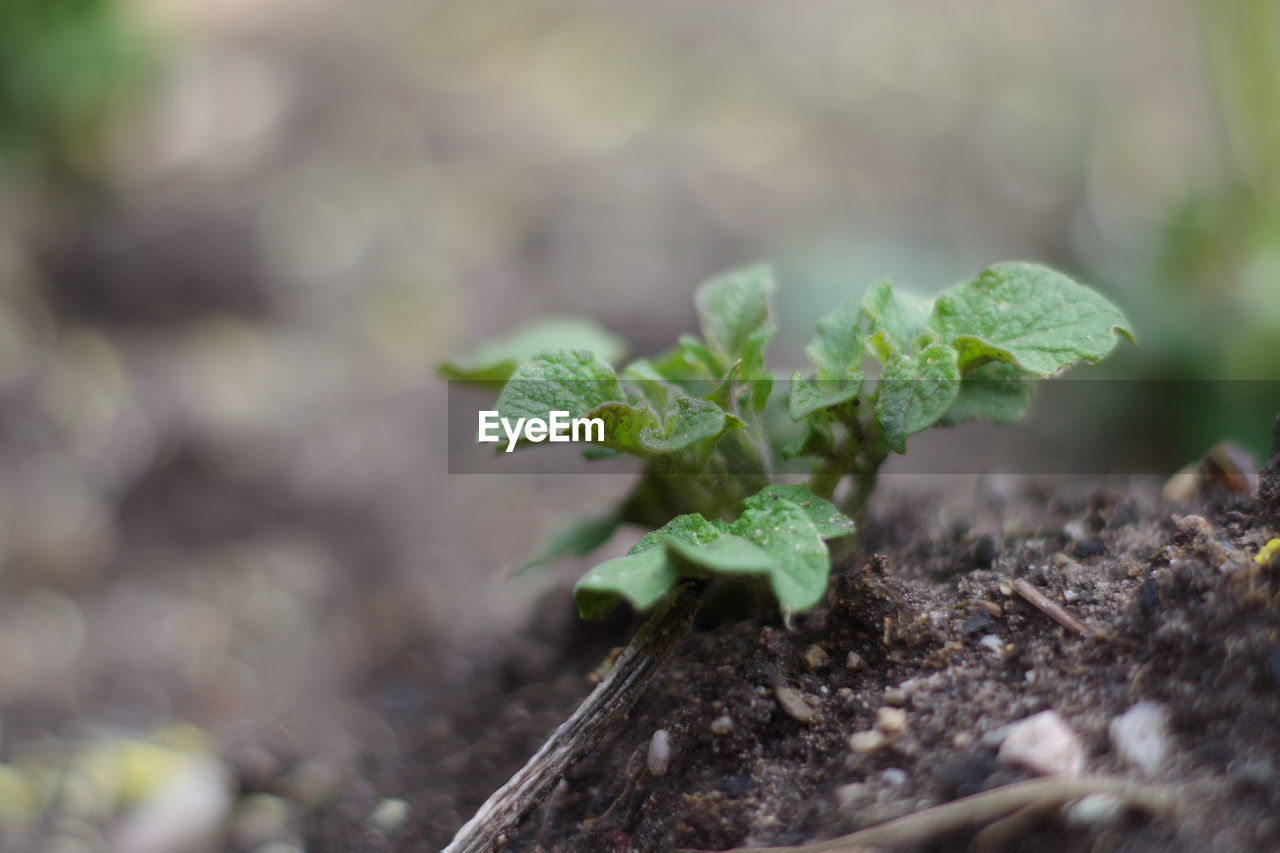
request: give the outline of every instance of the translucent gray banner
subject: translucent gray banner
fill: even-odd
[[[926,429],[908,438],[906,455],[889,457],[892,473],[919,475],[966,475],[996,473],[1051,475],[1170,475],[1220,440],[1233,441],[1261,461],[1269,454],[1272,426],[1280,408],[1280,380],[1108,380],[1060,379],[1030,383],[1023,389],[1011,388],[1008,380],[983,387],[966,379],[965,395],[1030,393],[1032,402],[1024,418],[1007,426],[979,421]],[[587,429],[578,429],[579,442],[552,440],[550,424],[540,440],[524,435],[513,447],[510,429],[518,424],[513,417],[504,429],[495,392],[449,382],[448,457],[450,474],[516,475],[541,474],[615,474],[639,469],[644,461],[628,455],[612,456],[602,445],[609,442],[586,441]],[[794,441],[804,427],[789,417],[790,382],[778,379],[769,390],[769,404],[759,426],[767,432],[775,449]],[[654,408],[658,426],[651,425],[652,444],[659,447],[664,414],[660,390],[638,380],[623,383],[636,408]],[[672,452],[646,450],[669,474],[703,474],[698,452],[692,447]],[[775,474],[809,474],[814,460],[802,456],[787,458],[775,453],[769,462]],[[680,394],[704,399],[725,391],[712,383],[686,383]],[[737,386],[730,392],[743,401],[742,418],[750,420],[745,402],[757,389]],[[868,401],[878,391],[875,380],[868,380],[859,396]],[[870,422],[874,413],[855,410],[845,414]],[[827,383],[822,392],[841,397],[838,384]],[[565,410],[564,419],[591,414]],[[588,400],[597,389],[584,388],[582,396]],[[478,441],[486,422],[488,442]],[[563,435],[573,439],[566,421]],[[728,429],[739,428],[731,418]]]

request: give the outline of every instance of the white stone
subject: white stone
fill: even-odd
[[[998,757],[1001,762],[1021,767],[1037,775],[1054,775],[1077,776],[1084,770],[1085,761],[1083,745],[1069,723],[1055,711],[1046,711],[1014,723],[1000,747]]]
[[[881,778],[886,785],[893,788],[903,787],[909,780],[908,774],[903,770],[899,768],[888,768],[881,773]]]
[[[875,729],[887,735],[895,734],[902,731],[906,727],[907,716],[903,709],[886,706],[878,709],[876,714]]]
[[[1169,748],[1168,711],[1164,706],[1154,702],[1144,701],[1138,703],[1110,723],[1109,732],[1113,744],[1122,759],[1148,777],[1157,772],[1164,761]]]
[[[710,725],[710,729],[712,733],[722,735],[731,732],[734,726],[732,718],[728,715],[722,715],[713,720]]]
[[[669,733],[663,729],[657,729],[651,738],[647,755],[647,766],[651,774],[655,776],[663,776],[667,771],[669,766],[671,750]]]
[[[882,732],[873,729],[855,733],[851,735],[848,742],[852,751],[858,754],[871,754],[883,748],[887,743],[887,739]]]
[[[404,826],[409,817],[409,805],[405,800],[397,798],[382,799],[375,807],[368,818],[370,823],[385,833],[389,834],[397,831]]]

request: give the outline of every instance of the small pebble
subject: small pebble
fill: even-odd
[[[1090,559],[1103,556],[1107,553],[1107,548],[1105,543],[1098,539],[1087,539],[1076,543],[1072,549],[1072,554],[1077,557],[1083,559]]]
[[[878,709],[876,713],[875,729],[887,735],[895,734],[902,731],[906,727],[907,716],[903,709],[885,706]]]
[[[1191,542],[1209,533],[1212,529],[1211,524],[1203,517],[1199,515],[1189,515],[1176,520],[1176,526],[1178,538],[1185,542]]]
[[[409,806],[405,800],[397,798],[382,799],[375,807],[368,818],[370,823],[386,834],[394,833],[406,823],[409,815]]]
[[[1169,748],[1168,712],[1164,706],[1154,702],[1144,701],[1136,704],[1109,724],[1109,732],[1112,742],[1120,756],[1129,764],[1138,769],[1145,775],[1150,776],[1157,772],[1164,761]]]
[[[864,755],[874,753],[885,747],[888,741],[884,734],[879,731],[873,729],[855,733],[849,737],[848,742],[851,750],[856,753]]]
[[[1003,608],[998,603],[984,599],[980,599],[975,603],[982,608],[991,616],[995,618],[999,618],[1003,617]]]
[[[961,628],[961,634],[967,638],[971,638],[984,635],[993,628],[993,618],[990,612],[981,608],[966,619]]]
[[[973,745],[975,739],[973,733],[968,731],[960,731],[953,735],[951,741],[953,747],[958,750],[964,750]]]
[[[841,811],[854,811],[871,799],[874,793],[870,785],[863,783],[851,783],[839,786],[836,790],[836,800]]]
[[[908,781],[908,774],[903,770],[899,768],[888,768],[881,773],[881,778],[887,786],[896,788],[904,786]]]
[[[1050,710],[1032,716],[1015,723],[1010,729],[999,750],[998,757],[1002,763],[1019,766],[1037,775],[1053,775],[1078,776],[1084,769],[1085,759],[1083,745],[1069,723],[1058,712]]]
[[[236,847],[252,847],[285,837],[289,831],[291,806],[286,799],[265,793],[256,793],[241,798],[236,807],[236,813],[229,832]]]
[[[979,645],[996,654],[1001,654],[1004,649],[1004,643],[998,636],[989,634],[982,637],[979,641]]]
[[[1012,597],[1015,592],[1013,585],[1009,580],[1001,580],[999,584],[999,589],[1001,594],[1006,597]]]
[[[895,706],[901,706],[906,705],[910,698],[908,692],[900,687],[896,687],[886,689],[883,694],[884,700],[887,704]]]
[[[710,727],[711,732],[715,734],[726,734],[733,730],[734,725],[731,717],[727,715],[722,715],[711,722]]]
[[[647,757],[647,766],[650,773],[655,776],[665,775],[669,766],[670,756],[670,742],[669,733],[663,729],[658,729],[653,734],[650,741]]]
[[[824,669],[830,665],[830,655],[819,645],[815,644],[808,647],[804,653],[802,661],[804,668],[808,671],[813,671]]]
[[[790,716],[797,721],[806,724],[812,722],[816,715],[814,709],[806,703],[803,694],[797,689],[780,684],[775,687],[775,695],[782,709]]]
[[[846,657],[845,666],[848,670],[856,671],[862,669],[865,663],[862,657],[855,651],[850,651]]]

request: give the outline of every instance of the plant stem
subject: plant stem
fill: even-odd
[[[828,460],[816,469],[810,476],[808,487],[811,492],[820,497],[829,500],[833,497],[835,490],[845,473],[843,460]]]
[[[612,734],[680,640],[688,633],[697,607],[697,595],[693,586],[687,583],[670,592],[619,657],[608,675],[516,774],[481,806],[471,820],[461,827],[443,853],[477,853],[493,851],[505,844],[521,820],[547,798],[565,772]]]
[[[841,507],[842,511],[856,522],[861,525],[868,500],[875,487],[878,477],[878,470],[885,457],[881,456],[850,471],[853,476],[853,484]]]

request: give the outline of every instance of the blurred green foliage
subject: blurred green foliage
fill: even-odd
[[[1223,437],[1241,440],[1259,455],[1269,452],[1270,419],[1280,412],[1280,394],[1271,393],[1280,372],[1280,5],[1270,0],[1244,0],[1228,3],[1197,0],[1208,87],[1212,90],[1219,119],[1217,130],[1220,159],[1217,183],[1193,191],[1171,209],[1147,272],[1148,285],[1137,294],[1143,304],[1135,311],[1151,325],[1151,367],[1157,378],[1202,381],[1185,384],[1173,419],[1161,428],[1172,432],[1182,455],[1197,453]]]
[[[5,0],[0,5],[0,176],[18,171],[76,172],[93,150],[103,124],[144,70],[146,53],[143,39],[113,0]]]

